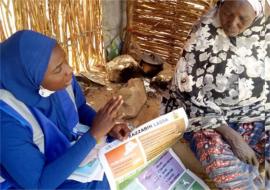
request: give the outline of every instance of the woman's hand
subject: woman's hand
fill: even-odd
[[[231,147],[233,152],[240,160],[257,167],[259,166],[259,163],[257,159],[256,155],[252,148],[245,142],[241,135],[227,125],[224,125],[216,129],[216,131],[219,132]]]
[[[97,113],[93,121],[92,126],[90,130],[90,134],[98,141],[101,137],[105,136],[112,128],[115,124],[115,118],[116,114],[123,102],[122,98],[120,95],[119,97],[110,99]]]
[[[266,161],[265,162],[265,169],[266,175],[265,175],[267,180],[270,180],[270,162]]]
[[[128,124],[124,122],[117,122],[114,126],[109,133],[109,135],[113,137],[122,141],[123,140],[127,139],[128,136],[131,131],[128,127]]]
[[[253,165],[257,167],[259,166],[259,162],[258,161],[255,153],[251,147],[246,143],[242,137],[242,136],[239,135],[232,138],[235,138],[232,140],[228,140],[228,141],[231,146],[232,150],[237,157],[241,160],[251,165]],[[232,142],[229,142],[230,141]]]

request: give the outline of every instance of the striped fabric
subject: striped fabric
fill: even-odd
[[[201,130],[197,132],[190,133],[185,135],[185,138],[190,141],[191,147],[196,156],[201,163],[209,177],[213,180],[217,187],[221,189],[227,189],[242,190],[259,189],[263,188],[264,184],[263,178],[259,174],[259,172],[257,168],[243,162],[236,157],[232,151],[230,145],[224,140],[220,134],[211,129],[209,130]],[[260,163],[263,164],[265,160],[270,160],[270,153],[269,146],[270,142],[269,131],[264,131],[264,124],[261,122],[253,122],[255,123],[250,123],[238,125],[234,123],[229,125],[231,127],[238,132],[253,149],[255,152]]]

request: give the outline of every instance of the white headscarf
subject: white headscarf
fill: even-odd
[[[257,16],[263,13],[263,6],[261,1],[259,0],[247,0],[253,8],[255,10],[256,14],[256,16]],[[266,0],[268,1],[270,0]]]
[[[263,9],[265,12],[266,9],[267,4],[266,6],[267,3],[269,7],[270,5],[270,0],[262,0]]]
[[[263,13],[264,9],[263,2],[260,1],[262,0],[246,0],[252,7],[256,13],[256,17],[257,16]],[[267,0],[269,4],[270,0]],[[221,1],[224,2],[224,0]]]

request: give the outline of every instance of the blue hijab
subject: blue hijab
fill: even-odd
[[[13,94],[17,99],[21,101],[32,111],[42,128],[45,138],[45,156],[48,161],[54,160],[70,146],[69,140],[74,140],[72,130],[78,122],[78,116],[74,105],[65,89],[57,91],[57,92],[46,98],[41,97],[38,92],[40,86],[43,80],[53,49],[56,45],[56,40],[48,37],[36,32],[27,30],[23,30],[15,33],[0,45],[1,59],[0,65],[1,69],[1,75],[0,88],[7,90]],[[69,113],[66,112],[67,109]]]
[[[29,106],[36,106],[42,102],[42,97],[37,93],[40,85],[44,77],[49,61],[52,51],[56,44],[56,40],[53,39],[33,31],[24,30],[15,33],[9,38],[1,44],[1,80],[0,87],[5,89],[11,92],[16,98],[24,103]]]

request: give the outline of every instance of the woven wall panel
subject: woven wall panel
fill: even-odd
[[[102,19],[101,0],[12,0],[0,0],[0,41],[2,41],[17,31],[23,29],[31,29],[56,38],[66,52],[68,57],[69,63],[73,68],[75,72],[88,71],[92,69],[92,66],[96,66],[103,65],[105,61],[105,57],[103,49],[102,24],[101,23]]]
[[[151,0],[128,0],[127,7],[127,30],[124,48],[124,52],[132,55],[135,53],[132,44],[136,44],[142,51],[155,53],[161,56],[167,63],[175,65],[177,62],[182,52],[183,47],[189,33],[194,23],[207,11],[214,5],[214,0]]]

